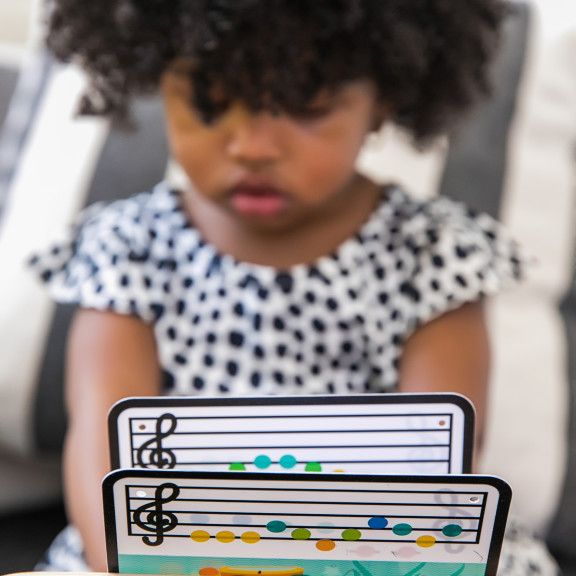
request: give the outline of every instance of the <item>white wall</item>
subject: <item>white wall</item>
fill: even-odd
[[[35,36],[36,28],[32,25],[37,19],[37,0],[0,0],[0,61],[17,61],[22,57],[25,48],[32,40]]]

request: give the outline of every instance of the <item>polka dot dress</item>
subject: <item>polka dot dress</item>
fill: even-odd
[[[96,309],[136,315],[154,327],[167,393],[218,395],[381,392],[393,389],[397,382],[398,364],[406,338],[419,326],[450,309],[492,293],[521,273],[516,247],[489,216],[474,214],[445,198],[426,203],[414,201],[398,188],[384,188],[381,203],[362,227],[333,253],[312,263],[283,270],[241,262],[220,253],[187,222],[178,192],[163,184],[150,192],[85,212],[69,241],[56,246],[47,254],[33,259],[33,265],[56,299]]]
[[[358,232],[331,253],[313,263],[282,270],[241,262],[216,251],[186,219],[179,192],[162,183],[152,191],[104,206],[94,206],[83,213],[68,240],[33,258],[31,265],[58,301],[77,303],[83,307],[134,315],[153,326],[167,394],[210,395],[349,393],[393,391],[397,383],[399,362],[405,341],[417,328],[449,310],[495,292],[521,276],[521,264],[517,248],[494,220],[444,198],[420,203],[395,187],[383,188],[381,202]],[[542,545],[516,527],[504,547],[500,575],[555,574],[555,567]],[[69,526],[56,540],[39,568],[46,570],[87,570],[82,554],[82,543],[76,530]]]

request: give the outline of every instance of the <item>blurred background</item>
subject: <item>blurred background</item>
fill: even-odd
[[[572,0],[512,1],[500,57],[494,71],[495,94],[466,120],[457,135],[421,153],[413,149],[405,136],[391,126],[369,141],[359,166],[378,180],[397,180],[421,198],[442,194],[461,200],[500,218],[522,244],[534,263],[527,283],[490,301],[489,312],[494,358],[490,420],[481,470],[504,477],[514,490],[513,511],[547,540],[567,575],[576,575],[576,202],[576,2]],[[101,120],[75,118],[74,111],[85,80],[77,70],[54,64],[40,47],[41,27],[38,0],[0,0],[0,573],[30,569],[65,521],[61,500],[59,458],[65,426],[62,392],[64,341],[72,310],[52,303],[22,266],[27,255],[60,234],[85,204],[129,195],[150,187],[165,176],[169,163],[159,102],[152,98],[136,102],[134,110],[139,129],[129,135]]]

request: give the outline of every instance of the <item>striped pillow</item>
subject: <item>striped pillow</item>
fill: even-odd
[[[483,465],[485,472],[496,473],[511,482],[514,491],[513,510],[538,532],[547,535],[550,546],[562,562],[576,569],[576,442],[576,280],[574,276],[576,172],[576,8],[570,14],[560,2],[556,14],[551,3],[541,12],[524,4],[515,4],[507,23],[505,46],[495,71],[495,93],[488,103],[479,108],[451,142],[443,142],[425,154],[417,154],[399,134],[386,132],[368,147],[360,165],[364,171],[381,180],[398,180],[423,197],[447,195],[500,218],[536,261],[531,277],[522,287],[492,300],[488,305],[494,360],[490,417]]]
[[[128,133],[117,130],[105,120],[74,117],[79,97],[86,80],[76,69],[55,64],[47,55],[41,54],[28,63],[21,75],[5,119],[0,144],[0,267],[3,277],[11,280],[0,284],[0,299],[4,304],[0,318],[0,348],[3,352],[0,373],[0,437],[3,443],[20,454],[60,450],[65,427],[62,395],[64,342],[72,311],[71,307],[55,305],[26,269],[24,263],[31,252],[59,236],[82,207],[93,202],[110,200],[149,188],[163,178],[166,171],[168,156],[160,101],[142,98],[134,105],[134,115],[139,129]]]

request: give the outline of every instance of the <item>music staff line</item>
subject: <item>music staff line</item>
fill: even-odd
[[[471,501],[473,506],[481,506],[484,498],[488,495],[483,491],[471,491],[461,490],[457,491],[447,490],[440,491],[407,489],[409,490],[392,490],[357,488],[352,489],[348,488],[330,488],[329,493],[369,494],[380,495],[384,494],[407,495],[445,496],[470,498],[479,498]],[[207,489],[211,491],[229,491],[236,492],[240,490],[243,492],[251,491],[264,492],[276,492],[327,493],[326,489],[281,486],[277,487],[268,485],[256,486],[244,486],[240,489],[234,486],[230,486],[211,484],[209,487],[193,485],[177,487],[181,491]],[[156,487],[145,484],[133,484],[127,485],[127,489],[132,490],[144,490]],[[179,501],[184,501],[188,498],[178,498]],[[414,505],[427,504],[414,502]],[[309,503],[314,501],[307,500],[303,502]],[[340,501],[336,504],[346,504]],[[131,497],[132,500],[140,496]],[[430,505],[438,505],[431,502]],[[236,499],[229,501],[240,501]],[[321,500],[317,502],[327,502]]]
[[[334,430],[298,429],[297,434],[332,434],[336,433],[349,434],[371,434],[376,433],[389,434],[410,432],[413,433],[430,433],[447,434],[451,431],[447,428],[431,428],[411,429],[406,428],[384,429],[378,428],[376,429],[370,429],[350,430],[344,429]],[[290,430],[236,430],[232,431],[228,430],[224,431],[176,431],[171,434],[175,436],[208,436],[247,434],[261,435],[264,434],[294,434],[294,429]],[[147,436],[152,433],[148,431],[137,431],[132,431],[133,437],[143,436]]]
[[[403,541],[411,534],[418,546],[427,547],[444,542],[435,535],[441,533],[448,538],[447,542],[466,542],[469,535],[475,535],[474,543],[478,543],[485,509],[486,493],[439,492],[426,490],[379,490],[379,496],[387,495],[390,502],[374,501],[372,496],[376,491],[342,490],[338,492],[358,493],[361,499],[357,501],[335,501],[328,499],[281,500],[260,498],[256,500],[234,497],[233,499],[184,497],[190,490],[204,489],[200,487],[182,487],[170,482],[154,487],[154,497],[148,497],[141,486],[125,485],[127,527],[129,535],[140,537],[147,546],[159,546],[166,537],[188,536],[197,542],[205,542],[214,536],[218,541],[228,543],[236,540],[237,536],[228,529],[237,528],[236,523],[190,522],[192,513],[206,519],[217,517],[237,519],[258,518],[268,520],[263,534],[254,531],[254,526],[239,536],[241,541],[252,544],[262,540],[288,539],[292,541],[313,540],[322,550],[327,537],[315,537],[311,530],[319,530],[333,519],[345,517],[354,527],[346,527],[339,538],[330,537],[330,550],[338,540],[372,542],[397,541],[398,537],[388,541],[384,529],[393,520],[392,532]],[[332,491],[311,488],[305,489],[295,488],[291,490],[306,496],[323,493],[333,498]],[[405,501],[407,496],[416,494],[435,497],[438,502]],[[236,495],[245,495],[244,487],[220,486],[220,490]],[[335,516],[333,511],[354,505],[353,514]],[[424,506],[437,512],[431,515],[413,514]],[[192,510],[173,509],[176,504],[183,505],[194,502]],[[463,522],[478,522],[477,527],[464,530]],[[455,511],[456,515],[446,519],[442,513],[445,509]],[[458,497],[466,494],[470,503],[457,502]],[[480,512],[478,518],[464,508],[473,508]],[[441,498],[448,495],[452,498],[451,504],[443,503]],[[431,529],[426,525],[431,521],[442,524]],[[299,508],[308,510],[315,505],[315,513],[302,512]],[[280,510],[282,504],[289,505],[291,512]],[[300,526],[294,528],[286,522],[288,518]],[[219,531],[211,536],[204,527]],[[391,495],[401,496],[401,501],[395,501]],[[281,534],[291,528],[290,537]],[[317,526],[309,528],[313,517]],[[218,503],[218,511],[212,508],[214,502]],[[185,526],[195,526],[196,530],[191,531]],[[251,506],[249,511],[242,507],[246,504]],[[376,533],[380,534],[380,538],[372,538]],[[270,512],[270,503],[276,508]],[[181,534],[182,526],[186,531]]]
[[[387,435],[391,440],[384,444],[380,443],[348,444],[336,448],[333,444],[333,431],[320,430],[312,432],[318,440],[322,435],[327,436],[326,444],[309,445],[309,433],[292,430],[286,433],[292,435],[292,443],[280,447],[277,442],[271,445],[251,445],[229,446],[173,446],[174,438],[185,437],[191,433],[184,431],[177,431],[178,420],[172,413],[165,413],[153,420],[155,424],[155,433],[151,434],[139,433],[130,435],[130,445],[132,465],[146,467],[150,465],[161,468],[174,468],[177,463],[181,466],[210,466],[230,464],[243,464],[237,452],[248,450],[300,450],[305,454],[315,450],[326,450],[324,460],[328,463],[338,462],[330,458],[329,451],[362,450],[421,450],[448,449],[448,455],[437,454],[435,458],[379,458],[380,463],[410,462],[415,463],[430,463],[434,462],[447,463],[450,469],[451,451],[451,424],[449,429],[420,431],[413,429],[397,432],[382,430],[376,433],[384,440]],[[234,454],[228,458],[229,462],[204,462],[186,461],[178,462],[176,451],[185,458],[186,451],[192,450],[195,454],[201,451],[225,451]],[[257,440],[266,432],[252,432],[244,431],[244,439],[250,434]],[[205,439],[214,437],[211,432],[194,432],[192,436],[202,435]],[[364,430],[354,430],[348,434],[365,434],[374,434]],[[398,443],[398,439],[403,437],[403,432],[409,434],[404,443]],[[302,436],[302,444],[294,444],[294,439]],[[236,437],[235,431],[229,431],[227,436]],[[142,444],[138,443],[138,437],[147,438]],[[426,443],[422,441],[422,436],[430,438]],[[294,463],[287,468],[292,468],[297,461],[291,456]],[[317,461],[316,455],[312,455],[312,460]],[[354,458],[357,463],[361,458]]]
[[[178,423],[179,429],[178,434],[225,434],[235,432],[244,434],[281,433],[294,433],[294,421],[304,417],[297,418],[278,416],[264,428],[257,426],[262,420],[254,417],[247,417],[242,420],[232,416],[224,418],[214,418],[203,417],[197,418],[177,417],[170,413],[165,413],[158,417],[147,417],[129,418],[129,429],[133,436],[150,431],[144,431],[150,423],[154,424],[159,420],[171,420]],[[304,430],[298,429],[299,432],[310,433],[337,433],[346,434],[350,433],[375,432],[399,433],[408,432],[449,432],[452,428],[452,416],[448,414],[418,417],[408,415],[402,416],[356,416],[362,420],[352,429],[342,428],[342,418],[338,418],[330,427],[331,422],[315,417],[305,417],[309,422],[322,422],[322,426],[309,426]],[[218,430],[225,419],[228,430],[222,432]],[[246,429],[247,422],[251,420],[254,424],[254,430]],[[212,429],[206,426],[214,422]],[[419,425],[414,425],[417,420]]]
[[[419,412],[383,412],[381,407],[379,412],[361,412],[355,413],[351,412],[347,409],[346,413],[311,413],[307,414],[299,413],[292,413],[288,414],[284,411],[274,414],[255,414],[243,415],[239,414],[229,415],[219,415],[215,414],[209,415],[177,416],[178,419],[183,421],[188,420],[219,420],[223,419],[232,420],[241,420],[252,419],[256,420],[271,419],[292,419],[296,418],[321,419],[333,418],[337,419],[348,418],[394,418],[396,417],[401,418],[412,417],[416,418],[429,417],[445,417],[450,418],[454,415],[449,412],[429,412],[425,411]],[[155,420],[156,416],[130,416],[128,420]]]
[[[438,459],[392,459],[362,460],[358,459],[352,460],[332,460],[322,459],[321,464],[329,464],[333,465],[346,464],[391,464],[406,463],[415,464],[420,463],[424,464],[443,463],[447,463],[450,461],[446,458],[442,458]],[[231,464],[243,464],[248,465],[253,463],[250,461],[244,461],[235,459],[232,463],[230,460],[222,461],[189,461],[179,460],[178,463],[181,466],[190,466],[194,465],[199,466],[227,466]],[[305,464],[309,463],[308,460],[300,463]]]

